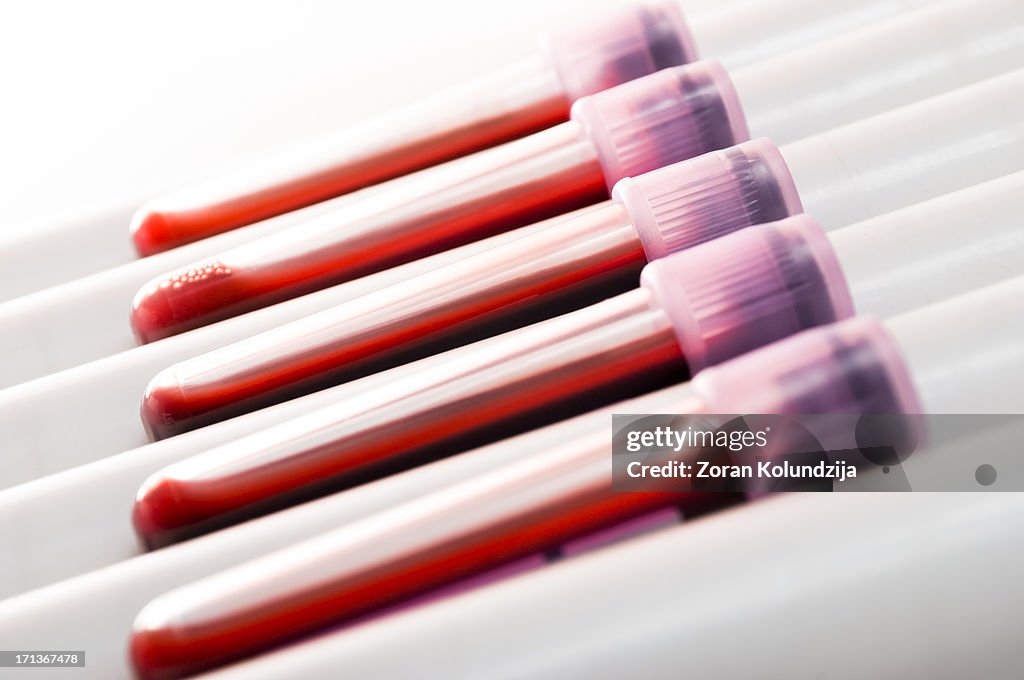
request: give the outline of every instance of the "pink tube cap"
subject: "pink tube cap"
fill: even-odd
[[[881,414],[886,413],[916,414],[921,412],[918,397],[897,344],[879,321],[869,317],[860,317],[803,332],[702,372],[693,379],[692,386],[716,412],[735,414],[758,414],[789,413],[800,414],[833,413]]]
[[[803,214],[772,223],[751,227],[691,249],[649,263],[642,272],[640,284],[652,292],[654,303],[668,314],[674,325],[681,348],[692,373],[804,330],[852,316],[853,306],[842,271],[827,237],[814,220]]]
[[[692,62],[697,58],[695,44],[677,3],[673,0],[619,9],[596,20],[584,22],[548,36],[542,43],[542,49],[560,81],[570,102],[670,67]]]
[[[695,63],[662,71],[579,100],[572,106],[571,118],[581,124],[596,150],[610,190],[622,178],[635,176],[718,149],[725,148],[748,139],[749,135],[736,92],[725,69],[716,61],[701,61]]]
[[[655,260],[749,226],[778,220],[802,212],[802,206],[790,172],[777,147],[769,139],[761,138],[674,164],[642,175],[621,180],[614,187],[613,198],[626,208],[640,237],[648,260]]]

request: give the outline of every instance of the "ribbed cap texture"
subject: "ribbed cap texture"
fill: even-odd
[[[625,207],[638,231],[649,260],[657,259],[720,237],[748,226],[782,219],[801,211],[801,205],[788,169],[773,143],[766,139],[759,139],[710,153],[638,176],[622,180],[614,188],[613,197]]]
[[[813,220],[803,215],[777,222],[748,228],[719,239],[648,264],[641,275],[641,284],[653,292],[653,300],[671,317],[684,355],[693,373],[806,329],[830,323],[852,315],[852,306],[846,285],[827,239]]]

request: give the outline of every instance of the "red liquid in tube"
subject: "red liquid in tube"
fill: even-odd
[[[748,137],[729,77],[716,62],[702,62],[663,71],[576,102],[571,121],[520,140],[405,178],[401,186],[338,211],[243,245],[158,278],[143,287],[133,301],[132,324],[137,337],[144,343],[240,314],[598,202],[617,181],[736,143]]]
[[[432,359],[401,380],[365,390],[359,397],[312,413],[168,467],[148,479],[136,502],[135,526],[147,544],[157,546],[290,504],[338,485],[351,485],[389,474],[408,465],[514,434],[631,394],[638,394],[792,333],[851,314],[852,304],[828,240],[814,220],[798,215],[762,228],[752,227],[646,264],[639,288],[575,312],[520,329]],[[709,180],[717,189],[724,184],[715,176]],[[722,152],[722,158],[735,162],[733,153]]]
[[[158,547],[333,491],[394,473],[430,460],[478,446],[683,380],[688,373],[673,327],[663,312],[650,308],[649,293],[641,288],[586,309],[491,340],[453,367],[435,367],[432,375],[415,376],[397,390],[402,396],[374,407],[372,393],[353,400],[351,417],[338,412],[345,404],[312,413],[269,435],[265,432],[177,463],[151,477],[140,490],[134,513],[135,527],[148,546]],[[440,380],[437,389],[416,389],[421,380],[425,386]]]
[[[399,285],[182,363],[157,376],[147,389],[142,411],[145,426],[153,439],[160,439],[372,373],[571,311],[634,288],[646,259],[638,237],[621,207],[612,203],[556,225]]]
[[[198,608],[189,607],[195,601],[188,595],[177,609],[171,592],[173,620],[143,612],[132,635],[132,659],[143,678],[174,678],[237,659],[328,626],[332,626],[496,568],[663,508],[680,507],[687,516],[731,504],[737,497],[727,493],[644,492],[618,493],[611,490],[610,435],[606,425],[594,428],[590,418],[590,429],[558,449],[505,468],[358,524],[280,552],[239,576],[235,573],[225,590],[203,582],[187,588],[193,591],[203,590]]]
[[[132,324],[140,340],[148,342],[336,284],[597,202],[608,195],[597,157],[586,145],[574,143],[577,132],[567,124],[522,141],[486,152],[489,170],[480,174],[476,158],[425,171],[412,189],[365,219],[351,219],[346,212],[325,215],[301,226],[301,233],[293,228],[232,249],[150,283],[133,301]]]
[[[165,195],[143,206],[131,221],[132,240],[140,255],[147,256],[291,211],[533,133],[567,120],[570,103],[551,76],[526,66],[473,87],[471,91],[385,121],[365,129],[358,129],[338,140],[327,140],[318,149],[295,153],[254,170]],[[491,105],[486,116],[459,101],[467,96]]]
[[[142,418],[151,438],[163,438],[460,345],[561,314],[638,286],[640,267],[650,261],[753,225],[800,213],[800,204],[778,151],[768,140],[754,140],[619,182],[615,200],[523,231],[521,236],[393,286],[167,368],[152,380],[143,399]]]

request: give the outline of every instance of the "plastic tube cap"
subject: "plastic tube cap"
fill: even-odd
[[[676,2],[670,0],[666,2],[652,3],[620,9],[595,20],[576,25],[546,37],[542,42],[542,48],[570,102],[667,68],[692,62],[697,58],[694,40]]]
[[[572,107],[571,117],[580,124],[596,149],[609,189],[622,178],[635,176],[718,149],[723,149],[750,138],[737,94],[725,69],[717,61],[702,61],[685,66],[668,69],[579,100]]]
[[[624,179],[615,185],[612,197],[626,208],[637,231],[649,262],[749,226],[778,220],[802,212],[802,206],[790,172],[778,148],[768,139],[762,138],[710,153],[638,176]]]
[[[667,313],[673,324],[682,350],[692,373],[804,330],[852,316],[853,308],[845,280],[830,243],[819,225],[808,216],[800,215],[769,224],[751,227],[703,245],[648,264],[641,273],[641,285],[652,292],[652,302]]]
[[[692,386],[716,412],[735,414],[807,413],[914,414],[921,412],[918,397],[897,344],[880,321],[870,317],[860,317],[804,332],[702,372],[693,379]]]

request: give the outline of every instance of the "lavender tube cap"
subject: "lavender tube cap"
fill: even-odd
[[[870,317],[860,317],[823,327],[806,331],[702,372],[693,379],[692,386],[716,412],[742,414],[794,413],[915,414],[922,412],[919,400],[898,345],[880,321]]]
[[[674,0],[619,9],[594,21],[584,22],[548,36],[541,45],[548,62],[555,72],[570,102],[670,67],[689,63],[697,59],[695,43],[681,11]]]
[[[641,285],[652,293],[652,303],[665,312],[673,323],[679,343],[692,374],[798,332],[852,316],[853,306],[843,274],[830,243],[819,225],[805,214],[772,223],[751,227],[648,264],[641,273]]]
[[[802,212],[802,206],[791,174],[777,147],[769,139],[761,138],[675,164],[635,177],[626,178],[618,182],[613,189],[613,199],[625,208],[636,228],[648,260],[652,261],[720,237],[748,226],[779,220]]]
[[[571,118],[578,123],[595,148],[609,189],[624,177],[632,177],[718,149],[723,149],[750,138],[737,94],[725,69],[717,61],[701,61],[684,66],[668,69],[578,100],[572,107]]]

